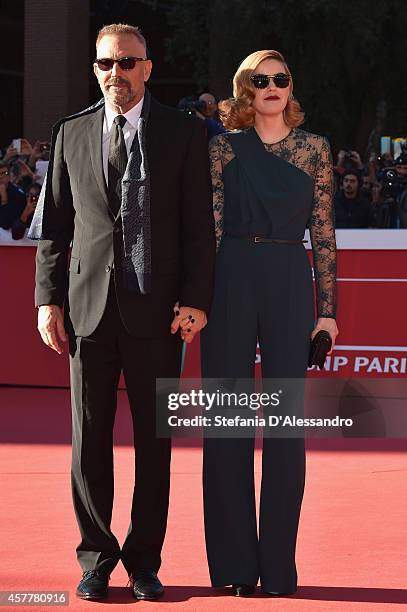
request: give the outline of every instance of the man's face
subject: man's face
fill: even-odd
[[[8,185],[10,181],[10,177],[9,168],[5,166],[1,166],[3,167],[0,167],[0,185],[3,185],[8,186]]]
[[[371,180],[369,176],[363,176],[362,179],[362,191],[365,193],[370,193],[371,191]]]
[[[118,107],[125,112],[140,101],[144,94],[145,84],[151,74],[152,62],[149,60],[141,62],[137,62],[132,70],[122,70],[116,62],[111,70],[103,71],[94,63],[94,71],[104,96],[112,107]],[[146,51],[143,44],[133,34],[117,34],[103,36],[97,47],[97,59],[120,59],[124,57],[133,57],[146,58]]]
[[[208,94],[202,94],[199,98],[199,100],[204,101],[206,104],[206,110],[203,111],[203,114],[207,117],[211,117],[216,113],[217,109],[217,104],[215,99],[212,95]]]
[[[358,181],[356,176],[351,174],[349,174],[344,177],[342,185],[343,190],[345,194],[346,195],[350,197],[355,196],[357,192],[358,186]]]
[[[403,178],[407,178],[407,165],[403,164],[401,164],[396,166],[396,170],[398,175]]]

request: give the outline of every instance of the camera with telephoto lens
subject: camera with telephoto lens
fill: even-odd
[[[377,217],[376,222],[376,227],[396,227],[397,220],[400,216],[400,208],[403,209],[404,196],[407,189],[407,177],[400,176],[397,170],[397,166],[402,165],[407,165],[407,150],[405,146],[402,146],[402,150],[400,155],[391,166],[390,161],[382,156],[378,156],[377,161],[379,168],[377,174],[377,178],[381,183],[380,193],[383,199],[379,208],[376,212]],[[405,226],[403,220],[401,227]]]
[[[189,97],[185,97],[181,99],[178,103],[178,109],[187,114],[196,115],[197,112],[202,113],[206,111],[207,105],[205,101],[201,100],[197,100],[190,96]]]
[[[386,198],[394,198],[397,196],[399,189],[399,178],[396,170],[392,167],[385,167],[377,173],[377,178],[381,183],[381,194]]]

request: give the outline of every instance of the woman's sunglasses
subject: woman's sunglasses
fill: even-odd
[[[290,76],[284,73],[279,73],[274,75],[257,74],[251,75],[250,79],[253,83],[254,87],[258,89],[263,89],[269,86],[271,79],[277,88],[288,88],[290,81]]]
[[[121,70],[126,71],[133,70],[137,62],[142,62],[148,60],[146,58],[134,57],[124,57],[116,60],[109,58],[98,58],[94,60],[100,70],[105,71],[111,71],[115,63],[118,63]]]

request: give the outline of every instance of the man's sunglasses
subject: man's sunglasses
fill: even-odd
[[[271,79],[277,88],[288,88],[290,81],[290,76],[284,73],[279,73],[274,75],[258,74],[253,74],[250,78],[255,88],[260,89],[264,89],[269,86]]]
[[[105,71],[111,71],[115,63],[118,63],[121,70],[126,71],[133,70],[137,62],[147,61],[147,58],[134,57],[128,56],[130,57],[124,57],[116,60],[109,58],[98,58],[94,60],[100,70]]]

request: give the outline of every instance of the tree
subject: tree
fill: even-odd
[[[369,0],[304,0],[300,3],[296,0],[251,1],[247,0],[209,0],[205,1],[179,0],[174,4],[169,17],[174,32],[167,48],[169,57],[178,62],[187,57],[192,63],[195,78],[201,88],[208,88],[219,97],[230,96],[233,75],[242,59],[254,50],[268,48],[277,49],[283,53],[293,74],[295,93],[306,113],[305,128],[328,136],[334,148],[351,147],[365,154],[370,134],[376,133],[376,146],[379,135],[377,123],[380,119],[383,132],[395,136],[407,134],[407,113],[405,107],[407,95],[407,41],[404,34],[407,30],[407,3],[403,0],[391,0],[373,3]]]

